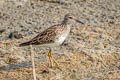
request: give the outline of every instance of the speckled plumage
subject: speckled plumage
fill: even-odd
[[[41,45],[50,47],[51,46],[57,46],[63,43],[66,38],[68,35],[70,31],[70,26],[71,22],[69,21],[74,20],[76,20],[74,21],[81,22],[79,21],[71,14],[66,14],[68,15],[65,15],[64,19],[61,24],[55,25],[50,27],[39,34],[31,40],[27,42],[20,44],[20,46],[35,45]]]
[[[34,45],[40,45],[54,43],[60,39],[58,38],[62,36],[60,35],[64,35],[67,31],[67,35],[68,34],[70,30],[70,28],[68,32],[68,27],[65,27],[65,25],[58,24],[60,25],[56,25],[49,28],[39,34],[31,40],[27,42],[20,44],[20,46]]]

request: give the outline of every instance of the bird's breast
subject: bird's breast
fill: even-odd
[[[61,33],[57,38],[55,41],[55,43],[59,44],[59,45],[63,43],[69,34],[70,30],[70,27],[66,27],[68,28],[62,31],[64,32],[61,32]]]

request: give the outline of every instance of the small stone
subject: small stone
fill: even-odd
[[[116,38],[116,40],[120,40],[120,32]]]
[[[41,74],[48,73],[50,72],[46,70],[43,70],[41,73]]]
[[[21,34],[16,31],[15,32],[11,32],[9,36],[7,37],[11,39],[14,38],[18,39],[23,38],[22,34]]]
[[[5,29],[1,29],[0,32],[1,35],[4,31],[5,33]]]

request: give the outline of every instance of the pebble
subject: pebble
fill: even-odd
[[[22,34],[21,34],[16,31],[15,32],[11,32],[8,37],[8,38],[13,39],[13,38],[18,39],[23,38]]]
[[[4,31],[5,33],[5,29],[1,29],[0,32],[1,35]]]

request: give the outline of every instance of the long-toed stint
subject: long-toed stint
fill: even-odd
[[[35,37],[31,40],[24,43],[22,43],[18,46],[22,46],[35,45],[40,45],[45,47],[45,46],[49,48],[50,48],[48,55],[50,62],[50,63],[53,68],[53,62],[57,64],[58,66],[58,64],[55,60],[52,54],[52,52],[51,48],[54,47],[61,45],[67,37],[70,31],[71,27],[73,21],[75,21],[79,23],[80,23],[84,24],[76,18],[73,14],[70,13],[65,15],[64,19],[61,24],[59,24],[52,26],[48,28],[42,32],[40,33]]]

